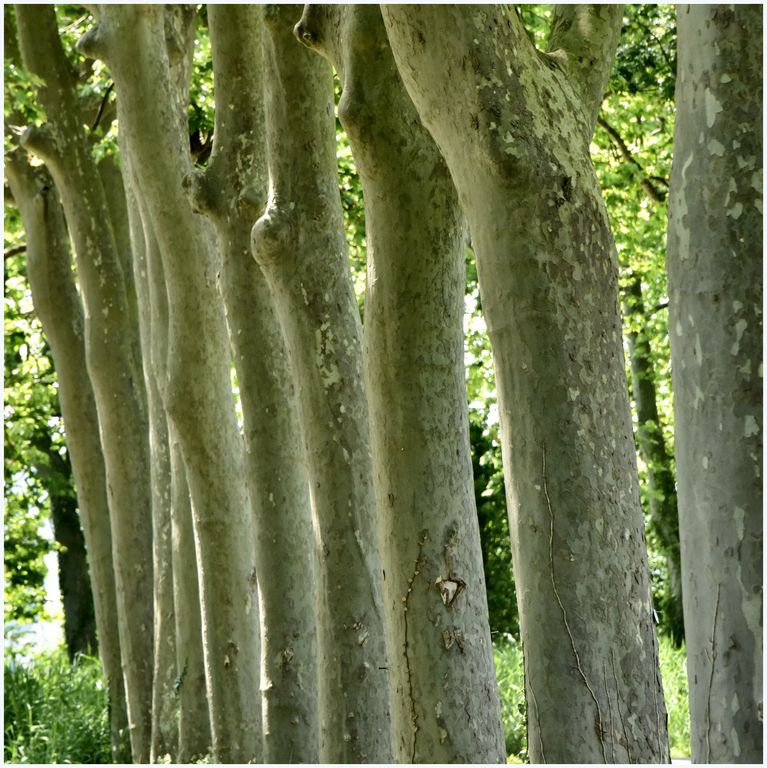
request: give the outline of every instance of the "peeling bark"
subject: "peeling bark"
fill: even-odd
[[[368,411],[363,382],[360,320],[346,257],[336,170],[331,67],[292,38],[292,26],[299,19],[301,6],[267,6],[266,76],[267,130],[270,164],[269,205],[253,229],[253,252],[272,289],[297,378],[320,563],[318,575],[318,626],[320,717],[320,759],[324,762],[389,762],[391,758],[388,677],[383,615],[382,574],[377,537],[368,426]]]
[[[401,76],[420,115],[444,155],[469,222],[478,268],[482,301],[494,354],[517,595],[525,654],[531,760],[557,762],[607,762],[614,754],[619,761],[658,762],[668,761],[667,730],[650,599],[649,576],[622,351],[615,248],[588,149],[596,114],[613,56],[621,19],[621,6],[558,7],[549,55],[535,50],[514,10],[489,6],[382,6],[390,41]],[[616,648],[621,650],[614,676],[608,676],[602,661]],[[617,706],[626,715],[625,730],[610,714]]]
[[[763,758],[762,694],[762,566],[763,516],[762,477],[763,382],[762,353],[763,260],[762,177],[762,6],[677,6],[679,46],[676,92],[677,117],[671,185],[668,249],[670,332],[674,392],[676,451],[693,762],[761,763]]]
[[[397,72],[378,6],[308,6],[295,32],[298,38],[327,57],[341,76],[344,87],[338,112],[353,149],[365,196],[368,271],[364,335],[365,371],[369,404],[377,506],[382,534],[388,633],[395,759],[404,762],[503,762],[505,755],[500,706],[493,666],[482,559],[472,481],[463,359],[464,264],[465,228],[453,182],[439,151],[421,122]]]

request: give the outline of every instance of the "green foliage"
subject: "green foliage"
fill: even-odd
[[[482,313],[475,259],[472,251],[468,248],[466,264],[467,277],[464,325],[464,355],[469,413],[469,423],[475,495],[479,523],[491,632],[518,635],[518,620],[512,570],[511,553],[499,432],[499,422],[495,390],[495,380],[490,345]]]
[[[50,466],[46,448],[53,444],[55,450],[65,451],[54,372],[40,324],[33,311],[30,291],[26,280],[24,254],[18,254],[5,260],[4,323],[5,342],[4,351],[4,400],[5,506],[4,525],[5,621],[33,621],[42,617],[45,602],[44,581],[47,570],[43,558],[53,547],[42,531],[49,514],[48,489],[39,476],[40,468]],[[18,244],[22,234],[16,210],[6,206],[6,230],[4,244],[6,249]],[[71,489],[71,477],[54,476],[56,482]]]
[[[507,753],[510,763],[528,762],[527,747],[527,733],[522,644],[510,636],[494,642],[494,660],[499,690]],[[686,757],[690,755],[690,725],[685,648],[676,648],[668,638],[661,637],[659,643],[659,657],[664,693],[668,715],[669,740],[672,758]]]
[[[685,645],[677,649],[668,637],[661,637],[659,641],[659,657],[664,693],[668,716],[669,737],[671,756],[675,758],[688,757],[691,753],[690,720]]]
[[[4,760],[10,763],[110,763],[111,757],[107,696],[99,660],[79,655],[71,666],[65,651],[61,649],[52,653],[40,655],[28,662],[12,657],[4,663]]]
[[[510,636],[494,641],[493,656],[501,703],[501,711],[504,729],[506,752],[509,757],[508,762],[521,763],[528,763],[527,746],[527,719],[525,696],[525,683],[522,644]]]
[[[627,5],[619,47],[591,148],[592,156],[607,207],[619,257],[621,287],[624,303],[632,304],[624,289],[635,277],[641,281],[643,312],[624,314],[624,330],[640,333],[649,345],[660,420],[660,430],[673,465],[673,413],[667,307],[668,302],[665,257],[667,210],[666,197],[671,166],[673,143],[676,34],[674,8],[669,5]],[[664,552],[649,517],[649,495],[648,468],[640,455],[639,461],[642,501],[645,514],[654,601],[659,610],[661,632],[679,638],[682,632],[677,611],[672,610]],[[635,437],[640,428],[632,401]],[[630,383],[631,374],[627,358],[627,375]]]

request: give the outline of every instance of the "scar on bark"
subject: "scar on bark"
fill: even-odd
[[[412,674],[409,655],[408,616],[408,605],[414,582],[420,573],[423,565],[423,548],[428,538],[427,530],[423,530],[420,536],[418,554],[415,561],[412,575],[408,578],[406,595],[401,598],[404,612],[404,646],[403,650],[405,659],[408,687],[408,700],[410,707],[410,713],[413,730],[413,737],[411,763],[415,763],[417,733],[419,729],[418,724],[418,716],[415,709]]]
[[[542,480],[544,494],[548,509],[550,521],[549,554],[549,561],[550,575],[553,591],[563,617],[563,622],[568,635],[576,663],[576,668],[595,704],[597,715],[596,731],[599,738],[604,762],[607,763],[606,749],[604,739],[605,730],[599,703],[594,691],[583,670],[581,662],[567,617],[567,613],[557,587],[554,570],[553,544],[554,530],[554,515],[547,487],[545,442],[542,446]]]
[[[706,712],[706,762],[710,764],[710,741],[711,721],[710,717],[711,703],[711,692],[713,684],[715,663],[716,659],[716,626],[718,618],[721,588],[721,582],[717,586],[717,594],[713,619],[711,635],[711,667],[707,697]]]

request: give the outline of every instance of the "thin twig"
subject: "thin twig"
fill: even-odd
[[[554,570],[553,545],[554,529],[554,516],[547,486],[545,444],[542,444],[542,461],[543,489],[549,512],[550,520],[549,559],[551,581],[555,597],[562,613],[564,625],[569,638],[576,663],[576,667],[596,706],[600,741],[604,762],[607,762],[605,745],[603,735],[605,731],[600,707],[596,695],[583,670],[572,632],[567,619],[567,614],[556,585]]]
[[[4,250],[4,259],[10,258],[26,251],[27,248],[26,243],[23,243],[18,245],[10,247]]]
[[[541,763],[546,763],[544,747],[542,739],[542,730],[537,701],[533,687],[529,677],[529,670],[527,658],[523,647],[523,668],[526,684],[529,688],[533,704],[534,704],[536,723],[541,754]],[[529,746],[529,712],[526,718],[528,723],[527,732]]]
[[[706,763],[710,763],[710,751],[711,747],[710,742],[710,734],[711,722],[710,718],[711,700],[711,691],[713,686],[715,659],[716,661],[716,647],[715,643],[716,637],[716,627],[720,601],[721,583],[717,585],[717,594],[711,634],[711,667],[707,698],[706,715]]]
[[[616,701],[619,717],[621,723],[625,741],[626,741],[626,750],[629,764],[633,763],[631,755],[630,744],[628,735],[620,704],[620,694],[617,676],[615,668],[614,649],[611,649],[611,663],[616,691]]]

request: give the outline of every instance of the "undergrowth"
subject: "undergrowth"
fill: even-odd
[[[81,655],[71,666],[64,650],[39,655],[28,661],[12,656],[4,664],[4,760],[8,763],[110,763],[110,752],[107,698],[99,660]],[[528,763],[526,736],[524,685],[521,644],[509,636],[495,640],[494,657],[501,701],[506,747],[510,763]],[[669,721],[669,735],[672,758],[690,755],[690,734],[684,649],[675,649],[667,638],[661,637],[659,655]]]
[[[39,654],[29,661],[12,656],[4,662],[4,762],[9,763],[110,763],[111,759],[107,698],[99,659],[80,655],[71,665],[64,650],[49,653]]]

